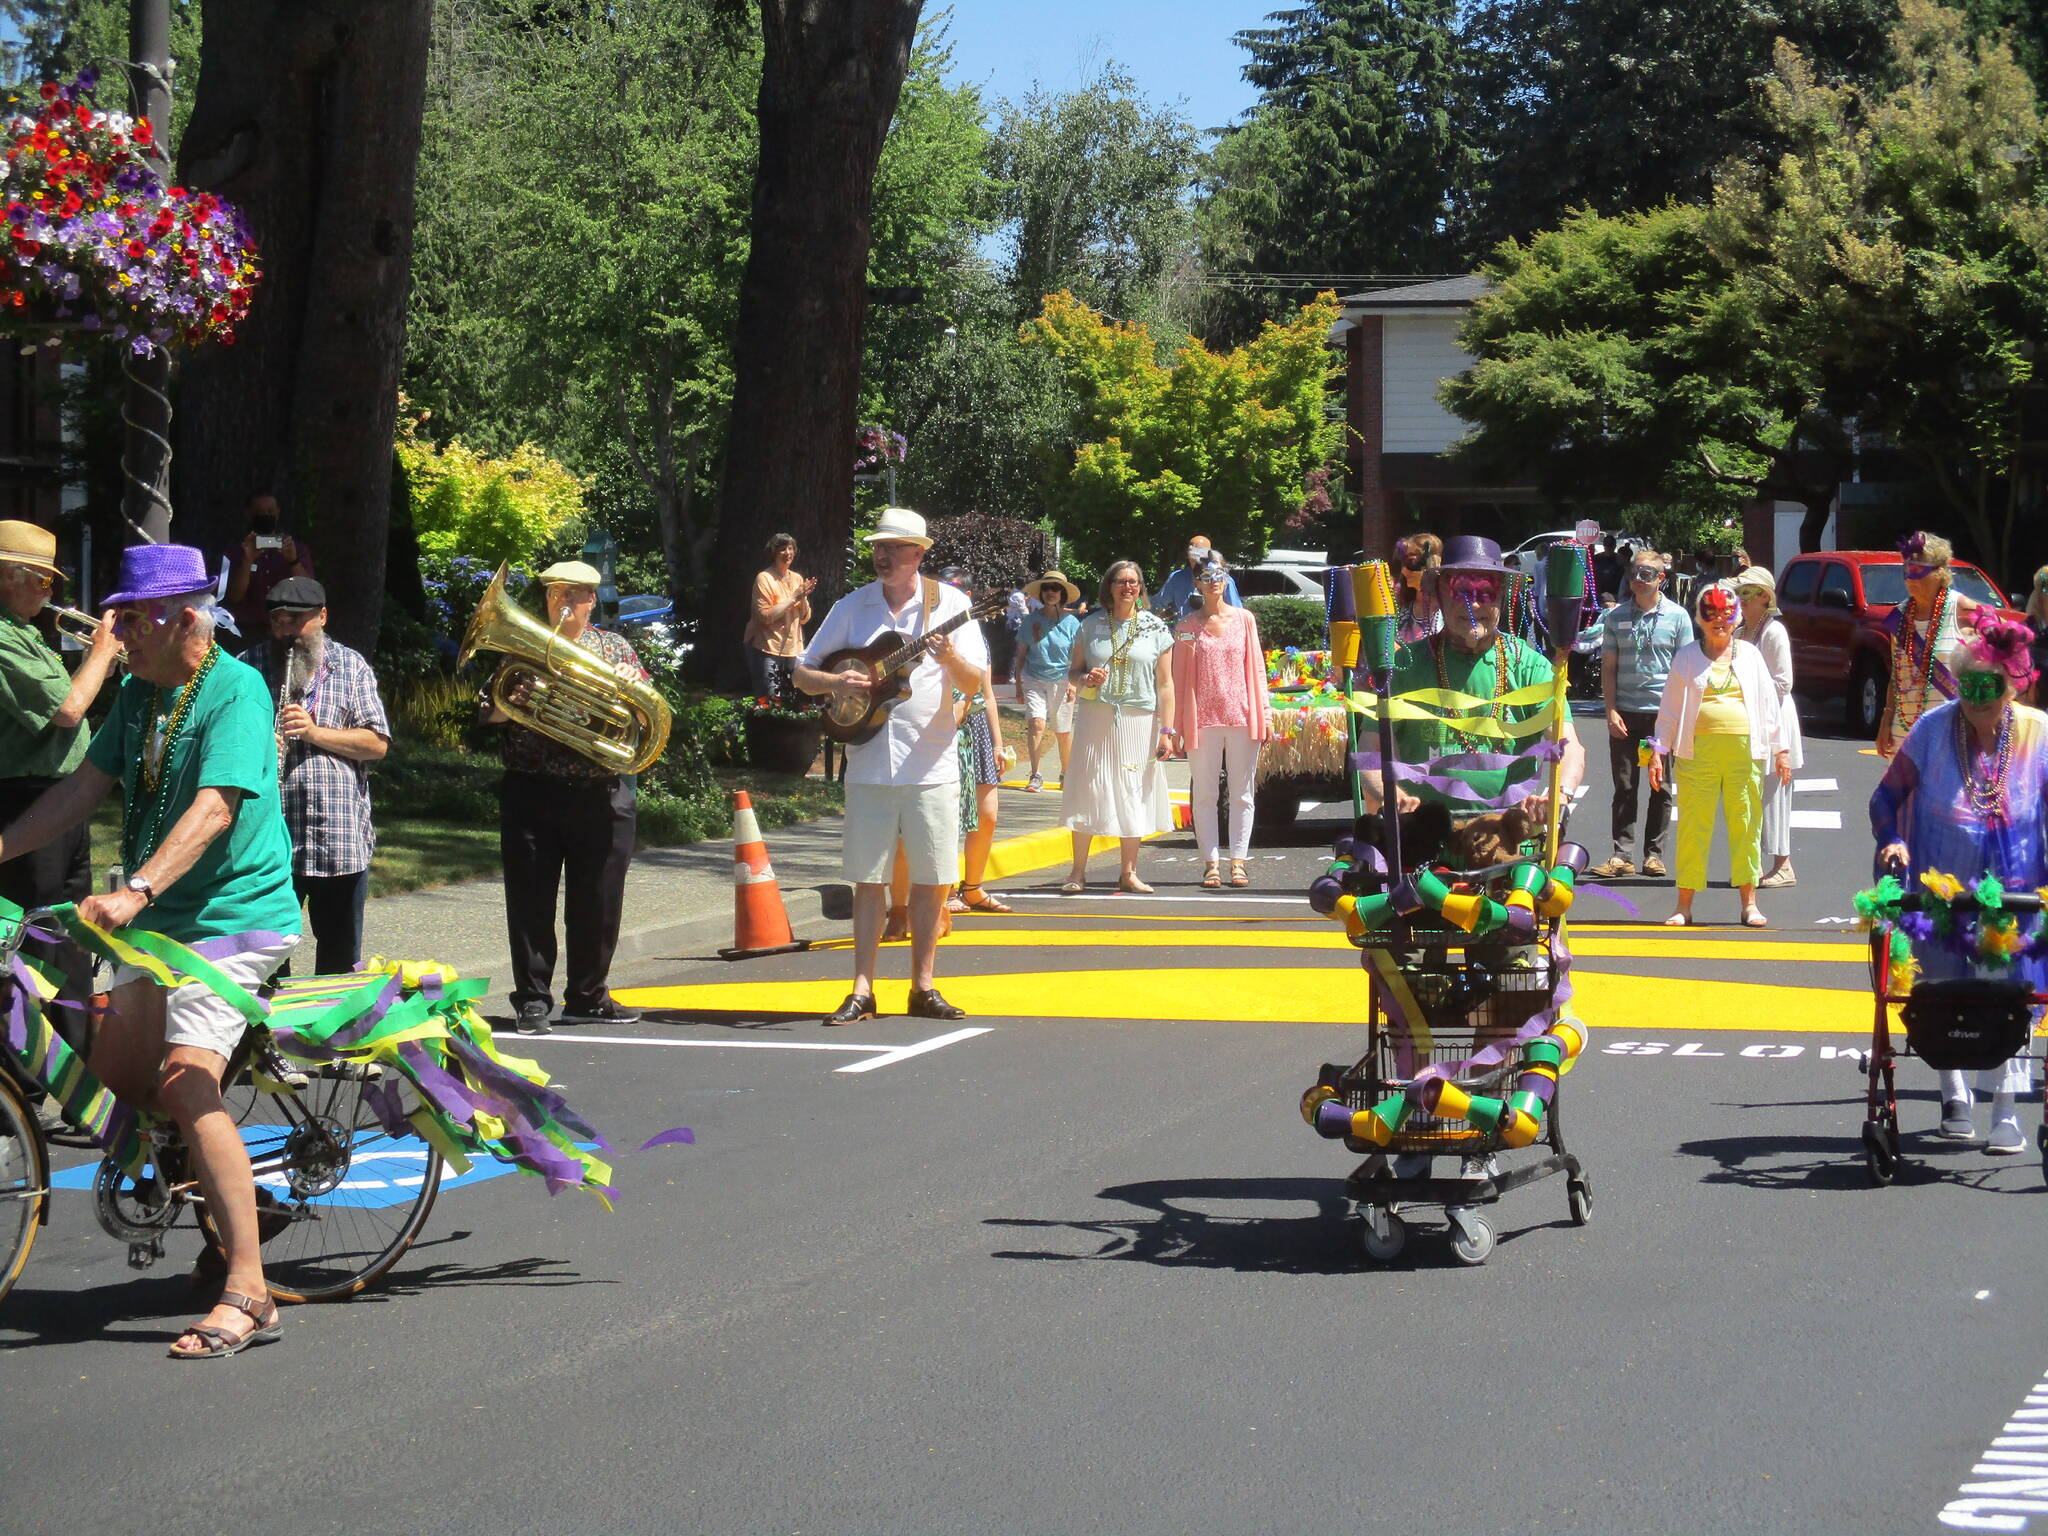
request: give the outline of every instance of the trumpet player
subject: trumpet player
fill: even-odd
[[[55,563],[56,537],[35,523],[0,520],[0,826],[5,826],[84,759],[91,735],[84,721],[121,649],[109,623],[99,624],[75,676],[33,625],[63,574]],[[82,822],[31,855],[0,865],[0,895],[27,908],[83,899],[92,893],[88,827]],[[29,949],[64,972],[62,999],[83,1005],[90,991],[90,961],[74,946],[31,942]],[[54,1026],[77,1048],[85,1049],[85,1013],[74,1008],[53,1009]]]
[[[555,909],[560,891],[568,947],[561,1023],[611,1025],[635,1022],[640,1014],[611,998],[607,980],[622,918],[625,879],[635,845],[637,814],[634,780],[512,720],[492,702],[489,679],[480,695],[480,723],[496,729],[502,764],[500,832],[515,1023],[522,1034],[548,1034],[556,953]],[[602,576],[587,563],[566,560],[541,572],[548,620],[561,644],[580,646],[625,678],[645,682],[649,677],[629,642],[590,623]],[[510,701],[517,709],[527,705],[531,688],[514,687]]]
[[[367,766],[387,755],[391,733],[373,669],[359,653],[326,635],[328,613],[323,585],[309,577],[289,577],[271,586],[266,598],[269,639],[254,646],[245,659],[260,672],[278,706],[276,720],[281,807],[293,849],[293,885],[315,942],[314,968],[323,975],[353,970],[359,963],[371,858],[375,844]]]

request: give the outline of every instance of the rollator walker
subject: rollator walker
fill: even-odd
[[[1437,692],[1390,699],[1393,652],[1391,574],[1382,562],[1331,572],[1331,640],[1352,706],[1353,746],[1361,745],[1360,719],[1376,722],[1378,751],[1356,751],[1350,762],[1355,811],[1363,806],[1362,772],[1379,771],[1384,802],[1375,842],[1365,821],[1335,842],[1335,860],[1310,887],[1311,906],[1343,924],[1368,976],[1367,1044],[1358,1061],[1325,1064],[1301,1100],[1301,1115],[1318,1133],[1366,1156],[1344,1185],[1363,1217],[1363,1248],[1370,1260],[1389,1263],[1403,1251],[1414,1212],[1440,1208],[1454,1256],[1467,1266],[1485,1263],[1496,1237],[1483,1209],[1526,1184],[1564,1173],[1572,1223],[1591,1220],[1590,1180],[1561,1135],[1562,1080],[1583,1053],[1588,1031],[1571,1013],[1566,915],[1589,858],[1583,846],[1559,841],[1565,815],[1558,772],[1567,713],[1565,652],[1576,634],[1588,576],[1583,544],[1555,549],[1544,571],[1554,682],[1489,700]],[[1548,777],[1527,781],[1547,789],[1545,824],[1507,860],[1472,870],[1430,859],[1430,848],[1402,849],[1402,818],[1392,812],[1405,766],[1395,752],[1395,718],[1454,723],[1459,734],[1484,740],[1496,767],[1504,755],[1538,761]],[[1349,673],[1363,660],[1375,694],[1354,694]],[[1428,765],[1433,774],[1479,762],[1456,752]],[[1437,1159],[1456,1157],[1462,1177],[1438,1177]],[[1501,705],[1532,710],[1524,720],[1509,721]]]

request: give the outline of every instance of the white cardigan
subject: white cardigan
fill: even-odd
[[[1654,738],[1659,750],[1680,758],[1693,758],[1694,734],[1710,663],[1697,641],[1676,653],[1663,690]],[[1732,667],[1741,688],[1749,725],[1748,735],[1751,757],[1772,763],[1776,751],[1788,748],[1782,729],[1782,709],[1777,685],[1758,647],[1739,639],[1731,639]]]
[[[1789,634],[1780,617],[1773,613],[1754,643],[1760,652],[1777,686],[1780,703],[1780,722],[1784,748],[1790,753],[1791,765],[1795,770],[1804,766],[1803,733],[1793,692],[1794,678]]]

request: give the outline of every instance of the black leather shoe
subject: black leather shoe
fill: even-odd
[[[827,1025],[843,1025],[877,1017],[876,1000],[872,994],[850,993],[837,1009],[822,1021]]]
[[[934,989],[913,989],[909,996],[907,1012],[910,1016],[939,1020],[957,1020],[967,1016],[965,1010],[949,1003]]]

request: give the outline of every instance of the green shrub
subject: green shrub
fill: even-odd
[[[1327,637],[1323,604],[1311,598],[1283,596],[1263,596],[1249,599],[1246,606],[1257,620],[1261,644],[1266,649],[1284,649],[1290,647],[1306,650],[1323,649]]]

